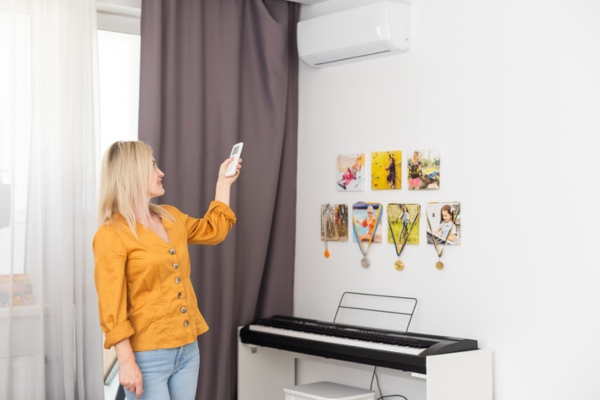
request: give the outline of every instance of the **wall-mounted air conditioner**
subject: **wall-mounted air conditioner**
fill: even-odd
[[[314,67],[325,67],[378,57],[408,52],[411,48],[410,31],[410,4],[393,1],[382,1],[302,21],[297,24],[297,40],[299,56],[301,60]]]

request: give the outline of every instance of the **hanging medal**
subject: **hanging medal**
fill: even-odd
[[[444,266],[441,260],[444,248],[448,243],[453,244],[459,244],[459,239],[457,225],[460,213],[460,202],[455,202],[451,203],[428,203],[427,220],[429,231],[427,232],[428,240],[432,242],[438,255],[438,260],[436,263],[436,269],[442,270]],[[435,233],[432,228],[431,218],[437,218],[439,214],[440,221]]]
[[[328,243],[331,241],[348,241],[348,206],[345,204],[323,204],[321,207],[321,240],[324,241],[325,247],[324,257],[329,258],[331,254],[328,248]]]
[[[324,241],[325,247],[324,258],[330,258],[330,253],[328,249],[328,240],[332,237],[331,230],[331,204],[326,204],[321,206],[321,240]]]
[[[353,216],[352,214],[353,228],[355,238],[363,255],[360,265],[366,268],[370,266],[370,262],[367,256],[368,250],[376,234],[379,224],[382,209],[382,205],[378,203],[359,202],[353,205]],[[366,246],[363,246],[363,242],[366,242]]]
[[[400,256],[409,238],[410,234],[420,215],[420,206],[416,204],[410,206],[410,210],[409,209],[409,205],[404,204],[389,204],[387,208],[388,223],[390,235],[393,241],[398,259],[395,263],[394,266],[396,270],[401,271],[404,269],[404,263],[400,260]],[[414,213],[414,217],[411,223],[411,215],[410,211]],[[397,230],[397,235],[393,232]]]
[[[325,249],[324,256],[325,258],[329,258],[330,257],[330,253],[328,249],[328,244],[327,246],[328,241],[326,240],[324,240],[325,244]]]

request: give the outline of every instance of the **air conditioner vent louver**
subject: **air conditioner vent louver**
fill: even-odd
[[[355,56],[343,58],[336,59],[334,60],[316,63],[315,66],[323,66],[327,64],[335,63],[352,60],[364,57],[368,57],[378,55],[383,55],[381,54],[391,52],[388,50],[384,50],[386,51],[383,51],[372,53],[363,54]]]

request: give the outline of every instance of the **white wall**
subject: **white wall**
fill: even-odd
[[[412,50],[407,54],[324,69],[314,69],[300,63],[299,143],[295,307],[295,316],[332,321],[341,293],[351,291],[416,297],[419,301],[411,331],[478,339],[480,347],[494,350],[494,395],[495,400],[544,399],[597,399],[600,349],[600,259],[597,243],[598,172],[596,138],[600,130],[600,3],[596,0],[557,1],[553,0],[412,0]],[[372,267],[365,269],[360,266],[362,255],[355,242],[329,243],[330,259],[323,258],[324,244],[320,240],[320,205],[327,203],[353,204],[358,201],[425,204],[435,201],[461,201],[462,245],[444,250],[444,270],[435,269],[436,251],[424,240],[426,221],[421,218],[421,245],[407,247],[401,256],[406,266],[400,273],[392,267],[397,258],[392,244],[373,244],[369,252]],[[338,192],[334,184],[336,154],[365,152],[369,161],[371,151],[437,147],[442,153],[442,188],[438,191],[407,192],[405,181],[401,191],[371,191],[369,182],[364,192]],[[371,1],[365,0],[333,0],[302,8],[302,20]],[[384,394],[411,394],[413,400],[423,395],[406,388],[390,373],[383,377]],[[348,383],[351,373],[343,369],[333,375],[339,382],[368,387],[372,371]],[[303,366],[306,379],[319,368]]]

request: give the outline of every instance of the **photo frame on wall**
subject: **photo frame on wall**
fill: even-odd
[[[380,220],[381,215],[384,207],[379,203],[359,202],[352,205],[352,219],[355,233],[354,236],[354,241],[367,242],[382,243],[382,230]]]
[[[321,205],[321,241],[337,241],[344,242],[348,241],[348,206],[345,204],[328,204]]]
[[[432,202],[427,205],[426,217],[427,221],[427,240],[428,244],[432,244],[438,256],[438,261],[434,264],[439,271],[445,267],[442,261],[443,252],[447,245],[459,245],[461,241],[461,219],[460,217],[461,207],[459,202]]]
[[[390,244],[395,244],[399,242],[405,242],[406,244],[417,245],[419,244],[420,229],[420,216],[421,208],[419,204],[396,204],[392,203],[387,205],[388,231],[388,238],[387,242]]]
[[[373,151],[371,159],[371,186],[372,190],[397,190],[401,189],[402,163],[402,151],[398,150],[374,152]]]
[[[367,254],[372,243],[381,243],[381,226],[380,222],[383,209],[383,204],[374,202],[358,202],[352,205],[352,225],[354,241],[356,242],[363,256],[361,263],[362,267],[367,268],[371,265]]]
[[[441,245],[461,245],[461,227],[460,206],[460,202],[433,202],[427,204],[427,220],[428,224],[427,231],[427,243]]]
[[[420,205],[416,204],[399,204],[391,203],[387,205],[388,227],[388,243],[394,244],[396,254],[398,258],[394,265],[395,269],[399,271],[403,270],[405,265],[401,258],[402,253],[405,248],[406,244],[419,244],[419,221],[421,209]]]
[[[340,154],[337,158],[337,172],[336,183],[338,191],[364,191],[364,177],[365,153],[358,153],[356,154]]]
[[[415,149],[407,151],[407,170],[408,190],[439,190],[441,178],[440,173],[440,163],[441,165],[440,151],[436,149]]]

